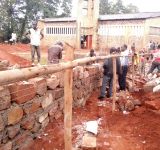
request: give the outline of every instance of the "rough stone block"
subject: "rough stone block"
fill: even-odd
[[[48,113],[42,113],[39,117],[38,121],[41,123],[48,117]]]
[[[94,135],[87,133],[83,136],[82,143],[81,147],[84,149],[92,150],[96,150],[97,145],[96,141],[96,137]]]
[[[0,110],[6,109],[10,107],[11,103],[11,98],[9,90],[7,87],[4,87],[0,86]]]
[[[47,117],[42,123],[42,128],[45,128],[49,123],[49,117]]]
[[[27,82],[23,83],[25,82],[18,82],[20,83],[11,84],[9,87],[9,88],[11,95],[11,100],[17,102],[15,103],[21,104],[26,102],[29,101],[35,97],[36,93],[35,89],[33,84]]]
[[[37,122],[36,121],[32,129],[31,130],[32,133],[37,133],[41,128],[41,124]]]
[[[17,148],[18,146],[18,148],[24,143],[25,143],[26,140],[29,136],[30,138],[30,133],[27,131],[25,131],[23,132],[17,136],[15,138],[13,141]]]
[[[56,112],[58,109],[58,101],[54,101],[53,105],[50,111],[49,112],[49,116],[54,116]]]
[[[46,79],[45,79],[41,77],[36,77],[38,78],[30,79],[29,82],[33,84],[34,84],[36,91],[37,94],[41,96],[45,94],[47,90],[47,84]]]
[[[21,144],[18,150],[31,150],[33,148],[31,147],[34,141],[32,137],[30,136],[28,137],[27,138],[24,143]]]
[[[12,142],[10,141],[5,144],[1,145],[0,146],[0,150],[12,150]]]
[[[33,102],[28,104],[24,105],[23,110],[24,108],[24,113],[27,114],[31,114],[39,110],[41,106],[41,102],[37,100],[34,99]],[[35,101],[34,102],[34,100],[35,100]]]
[[[56,76],[52,76],[52,78],[47,79],[47,85],[48,89],[54,90],[55,88],[59,86],[60,82],[59,78],[58,80]]]
[[[55,90],[55,99],[58,99],[64,96],[64,89],[62,88],[58,88],[56,89]]]
[[[42,101],[42,108],[45,109],[46,108],[53,103],[53,98],[52,93],[50,93],[48,92],[44,97],[44,99]]]
[[[23,109],[21,107],[17,106],[16,107],[12,107],[8,112],[8,125],[13,125],[17,123],[22,119],[23,115]]]
[[[86,71],[88,71],[90,77],[91,76],[92,76],[96,74],[96,70],[95,66],[88,66],[87,68],[86,66]]]
[[[153,101],[145,101],[145,106],[148,108],[155,110],[160,110],[160,100],[155,100]]]
[[[54,116],[56,120],[60,118],[60,116],[61,118],[63,114],[62,111],[58,110],[55,114],[55,116]]]
[[[20,131],[20,125],[19,124],[17,125],[8,127],[8,130],[7,128],[9,138],[13,139]]]
[[[35,117],[34,116],[30,116],[28,117],[23,120],[22,119],[21,126],[22,128],[27,130],[31,130],[33,127],[35,123]]]
[[[4,129],[5,125],[2,117],[0,113],[0,131],[2,131]]]

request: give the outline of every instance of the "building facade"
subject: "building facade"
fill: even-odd
[[[125,43],[129,46],[134,42],[138,49],[145,48],[149,42],[149,41],[160,42],[160,12],[155,12],[153,13],[143,13],[127,14],[107,15],[99,16],[97,21],[97,25],[91,25],[89,24],[85,25],[78,22],[76,18],[59,18],[55,19],[51,18],[39,20],[39,27],[44,29],[44,33],[45,37],[42,42],[43,47],[51,44],[58,40],[67,42],[75,47],[79,49],[82,48],[91,49],[89,48],[102,49],[108,48],[114,46],[118,47]],[[85,38],[85,45],[82,46],[82,42]],[[95,21],[90,24],[96,24],[96,21]],[[78,34],[78,39],[77,37]]]

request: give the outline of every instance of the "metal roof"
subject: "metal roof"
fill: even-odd
[[[144,19],[151,18],[160,17],[160,12],[139,12],[141,13],[125,14],[112,14],[104,15],[100,15],[99,18],[100,21],[115,20],[129,20]],[[40,19],[41,21],[48,22],[72,22],[76,21],[76,18],[71,17],[67,17],[65,18],[50,18]]]
[[[160,12],[139,12],[141,13],[126,14],[114,14],[104,15],[100,15],[99,20],[105,21],[106,20],[131,20],[140,19],[144,19],[151,18],[160,17]]]

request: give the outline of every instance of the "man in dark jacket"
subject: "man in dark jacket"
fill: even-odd
[[[113,75],[113,63],[112,58],[107,58],[109,59],[106,59],[103,66],[104,70],[104,71],[103,75],[104,73],[102,84],[100,95],[100,96],[97,98],[101,100],[105,98],[106,96],[106,87],[108,84],[109,88],[107,95],[108,98],[112,96],[112,91]],[[118,58],[117,56],[116,61],[117,74],[120,74],[121,72],[121,66],[119,56]],[[112,47],[110,50],[110,54],[113,54],[117,52],[116,49],[117,48]]]

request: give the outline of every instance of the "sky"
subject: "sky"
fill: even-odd
[[[126,5],[130,3],[131,3],[136,6],[138,7],[140,12],[157,12],[159,11],[160,13],[160,7],[159,3],[160,5],[160,0],[123,0],[123,3]],[[79,0],[72,0],[73,2],[73,7],[74,5],[72,12],[72,16],[76,16],[77,10],[77,1]]]

